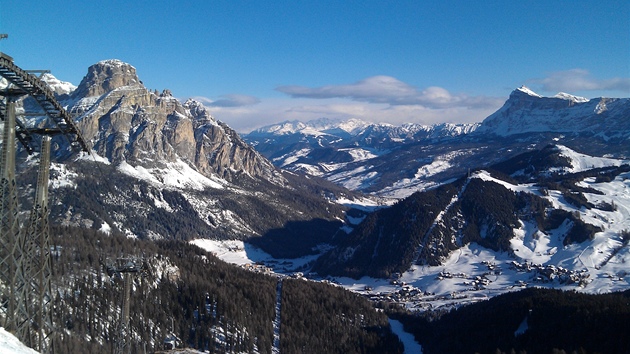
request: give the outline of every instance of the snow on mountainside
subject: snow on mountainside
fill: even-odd
[[[354,118],[343,120],[322,118],[305,122],[295,121],[288,121],[259,128],[246,135],[246,139],[254,141],[255,138],[274,136],[279,136],[292,134],[315,135],[329,134],[333,135],[359,137],[370,131],[380,132],[385,136],[396,139],[402,139],[406,136],[411,136],[420,132],[432,133],[435,135],[456,135],[470,133],[476,129],[477,124],[460,124],[444,123],[433,125],[427,125],[408,123],[398,126],[387,123],[370,123]]]
[[[526,151],[557,143],[590,155],[623,158],[630,156],[630,98],[606,98],[588,99],[561,92],[552,97],[544,97],[523,86],[514,90],[503,107],[478,124],[441,124],[430,126],[407,124],[400,126],[367,123],[354,120],[343,122],[324,119],[306,122],[287,122],[262,128],[243,137],[281,168],[323,177],[347,188],[389,198],[401,199],[416,191],[434,187],[464,175],[468,170],[493,164]]]
[[[589,101],[589,99],[587,98],[572,95],[567,93],[561,92],[557,94],[552,97],[557,98],[558,98],[571,101],[578,103],[584,103]]]
[[[553,97],[542,97],[524,86],[513,91],[503,107],[483,121],[476,133],[490,133],[502,136],[527,133],[550,132],[575,133],[590,133],[597,132],[606,138],[619,137],[630,138],[630,98],[599,98],[590,100],[564,93],[560,93]]]
[[[270,159],[279,167],[316,176],[320,176],[350,189],[365,190],[382,179],[390,180],[390,176],[380,177],[384,171],[372,173],[370,165],[387,163],[397,159],[390,156],[399,152],[399,147],[421,142],[431,142],[437,139],[453,138],[469,134],[476,130],[479,124],[455,124],[445,123],[430,126],[410,123],[399,126],[382,123],[378,124],[365,122],[357,119],[350,119],[343,121],[324,118],[303,123],[296,121],[277,124],[258,129],[244,136],[244,139],[254,146],[257,150]],[[399,195],[406,192],[399,192],[397,186],[408,190],[412,189],[411,185],[421,185],[423,181],[406,185],[404,181],[395,182],[388,190],[396,190],[392,193]],[[396,166],[391,166],[400,173],[409,174]],[[422,165],[412,167],[416,170],[424,169]],[[425,170],[435,171],[433,167],[427,166]],[[415,177],[411,175],[405,179],[410,181]],[[428,161],[436,165],[442,162]],[[426,161],[425,157],[417,161]],[[435,184],[429,181],[428,185]]]
[[[557,145],[560,151],[560,155],[569,158],[571,167],[567,169],[563,169],[564,172],[573,173],[585,171],[590,169],[615,166],[619,166],[624,163],[628,163],[628,161],[617,159],[597,157],[594,157],[576,152],[567,147],[562,145]]]
[[[68,94],[72,93],[77,87],[71,83],[62,81],[58,79],[50,73],[45,73],[39,78],[47,83],[54,92],[59,95]]]
[[[521,92],[529,96],[540,98],[542,98],[542,96],[541,96],[525,86],[520,86],[522,87],[517,88],[516,92],[517,91]]]
[[[342,216],[341,206],[330,203],[337,195],[347,197],[344,191],[331,183],[300,179],[278,169],[228,126],[214,118],[200,102],[189,100],[181,103],[167,89],[160,93],[148,90],[139,78],[134,67],[119,60],[104,60],[89,67],[86,75],[77,88],[48,76],[44,78],[59,88],[58,99],[72,116],[92,150],[89,155],[68,153],[68,143],[61,137],[55,137],[51,175],[51,219],[64,225],[75,225],[102,230],[119,231],[130,236],[154,238],[187,238],[193,236],[240,239],[265,235],[269,230],[280,228],[289,221],[305,221],[313,219],[336,220]],[[32,183],[29,179],[36,167],[33,159],[27,159],[21,166],[25,184]]]
[[[372,124],[358,119],[339,120],[323,118],[322,118],[306,122],[296,121],[287,121],[263,127],[255,130],[247,135],[257,136],[259,135],[263,136],[271,134],[274,135],[283,135],[300,133],[307,134],[314,132],[318,132],[322,134],[329,130],[341,130],[353,135],[357,134],[363,129]]]
[[[557,178],[575,183],[571,190],[562,190],[565,181],[555,187],[548,183],[519,182],[505,176],[499,178],[487,170],[476,171],[455,189],[443,188],[435,193],[435,201],[418,193],[394,206],[378,211],[379,217],[369,216],[369,224],[374,227],[374,235],[355,243],[346,244],[344,240],[328,250],[340,258],[325,257],[314,262],[329,265],[338,261],[342,264],[332,267],[337,274],[346,261],[357,260],[346,268],[364,274],[368,266],[402,257],[404,252],[388,254],[388,249],[405,241],[410,232],[421,237],[410,248],[417,248],[416,261],[402,271],[391,273],[395,281],[364,276],[357,279],[337,276],[327,278],[374,299],[394,299],[412,309],[432,309],[475,302],[530,286],[556,288],[591,293],[601,293],[623,290],[630,288],[630,172],[630,161],[593,157],[577,153],[564,146],[547,147],[547,158],[559,162],[554,156],[567,157],[569,168],[549,168],[547,172],[555,171]],[[313,263],[313,257],[290,260],[275,259],[256,249],[236,253],[213,241],[203,248],[211,249],[226,261],[241,264],[257,262],[266,264],[280,272],[303,271],[304,264]],[[494,204],[492,195],[502,195],[501,203],[514,198],[514,223],[499,230],[493,218],[500,219],[503,212],[513,213],[509,209]],[[423,249],[437,250],[442,246],[439,264],[431,265],[422,260]],[[567,197],[578,192],[586,198],[580,207]],[[510,238],[501,242],[506,249],[493,250],[493,242],[500,242],[496,232]],[[473,223],[480,222],[474,229],[449,230],[454,225]],[[593,234],[577,242],[569,238],[591,229]],[[419,229],[422,217],[416,210],[430,217],[424,229]],[[344,239],[349,240],[356,236],[355,232],[365,225],[348,225],[355,229]],[[475,210],[477,219],[463,219],[466,210]],[[465,242],[470,232],[480,234],[475,242]],[[513,176],[524,179],[522,166],[514,166],[513,170],[519,171]],[[445,243],[426,243],[434,234]],[[437,204],[445,205],[442,210],[427,210]],[[539,170],[538,176],[553,176]],[[537,212],[534,205],[546,206]],[[395,223],[401,223],[399,228],[391,230]],[[448,248],[447,242],[453,242],[454,247]],[[476,198],[480,193],[486,201]],[[516,158],[519,163],[528,161]]]

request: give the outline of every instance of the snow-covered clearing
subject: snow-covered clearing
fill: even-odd
[[[40,353],[28,347],[22,343],[12,334],[6,331],[4,328],[0,327],[0,353],[5,354],[35,354]]]
[[[396,320],[390,319],[389,318],[389,322],[393,332],[400,338],[404,345],[404,354],[423,354],[422,347],[415,340],[414,336],[404,330],[402,323]]]
[[[595,168],[609,167],[614,166],[619,166],[624,163],[628,163],[630,161],[626,161],[617,159],[599,157],[595,157],[579,153],[567,147],[562,145],[558,145],[562,156],[568,157],[571,161],[572,167],[566,171],[572,173],[579,172]]]
[[[390,186],[383,189],[379,192],[379,195],[390,198],[403,199],[418,191],[423,191],[437,186],[437,183],[427,180],[428,178],[448,170],[453,166],[452,161],[456,158],[468,154],[468,152],[462,150],[458,150],[445,154],[434,157],[430,163],[420,166],[417,170],[413,178],[404,178],[395,182]]]
[[[206,177],[192,168],[185,162],[179,160],[176,162],[167,164],[166,168],[154,168],[148,169],[141,166],[132,166],[123,161],[118,167],[121,172],[141,180],[144,180],[158,186],[185,189],[201,190],[208,188],[223,189],[228,183],[221,179],[215,177],[211,178]]]

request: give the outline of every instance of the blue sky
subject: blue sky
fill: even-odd
[[[179,99],[194,97],[207,104],[215,117],[242,132],[270,123],[296,119],[304,121],[321,117],[361,119],[396,124],[411,122],[430,124],[441,122],[478,122],[501,106],[513,89],[524,84],[540,94],[550,96],[560,91],[587,97],[630,97],[630,0],[570,1],[270,1],[36,1],[0,0],[0,33],[8,33],[10,38],[0,41],[0,50],[14,57],[16,64],[26,69],[50,69],[57,78],[78,85],[90,65],[105,59],[120,59],[136,67],[140,78],[149,89],[170,89]]]

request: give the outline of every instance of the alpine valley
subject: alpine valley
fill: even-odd
[[[102,268],[107,259],[124,255],[144,258],[148,276],[134,280],[131,348],[139,354],[143,344],[153,350],[168,345],[231,353],[401,353],[420,344],[424,353],[517,352],[623,352],[630,349],[630,334],[625,324],[630,318],[630,98],[581,98],[564,93],[543,98],[524,86],[514,90],[501,108],[480,123],[394,126],[351,119],[286,122],[258,129],[242,137],[193,99],[180,102],[167,89],[160,92],[145,88],[132,65],[108,59],[91,66],[78,86],[44,76],[91,146],[91,153],[74,153],[63,137],[55,138],[50,183],[51,231],[56,239],[55,317],[61,326],[59,352],[110,352],[116,335],[119,279],[109,278]],[[37,173],[37,156],[22,152],[18,160],[22,209],[27,209]],[[401,322],[417,341],[402,342]],[[25,111],[35,102],[23,101]],[[548,334],[561,325],[565,331]]]

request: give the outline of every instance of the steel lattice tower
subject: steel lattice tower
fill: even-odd
[[[9,82],[4,89],[0,91],[0,116],[4,121],[3,139],[0,154],[0,314],[1,324],[8,330],[15,333],[21,341],[42,353],[52,353],[54,329],[51,306],[52,296],[51,281],[52,269],[51,246],[48,223],[48,186],[50,165],[51,135],[64,135],[73,147],[79,147],[84,151],[89,151],[87,145],[70,116],[57,101],[53,92],[47,84],[27,71],[23,70],[14,64],[12,57],[0,52],[0,75]],[[30,216],[24,226],[20,229],[18,199],[16,181],[16,140],[18,140],[29,154],[33,152],[34,135],[42,136],[41,143],[40,163],[36,191]],[[50,123],[43,128],[29,127],[16,117],[16,101],[27,96],[32,98],[40,107]],[[7,35],[0,35],[1,40]]]
[[[146,270],[143,260],[136,258],[120,258],[114,261],[107,260],[106,269],[107,273],[111,276],[122,276],[123,282],[123,286],[122,301],[118,326],[118,337],[114,343],[113,354],[126,354],[130,352],[131,348],[129,339],[131,331],[129,323],[130,305],[130,296],[132,285],[132,276],[137,274],[141,276],[145,274]]]
[[[16,293],[15,286],[16,272],[18,268],[20,254],[17,248],[19,231],[17,194],[15,176],[15,106],[13,101],[7,98],[8,102],[5,106],[3,140],[0,165],[1,172],[0,181],[1,194],[0,207],[1,218],[0,231],[0,278],[2,290],[0,301],[0,309],[4,313],[3,326],[10,331],[16,331]]]
[[[52,273],[51,244],[48,223],[48,187],[50,163],[50,136],[43,136],[41,148],[39,169],[35,199],[31,212],[27,227],[23,229],[24,233],[18,240],[22,243],[21,248],[23,260],[21,264],[22,270],[17,272],[16,287],[28,308],[24,315],[31,322],[18,328],[18,335],[31,347],[45,353],[49,352],[52,336],[54,331],[49,303],[52,301],[50,280]]]

